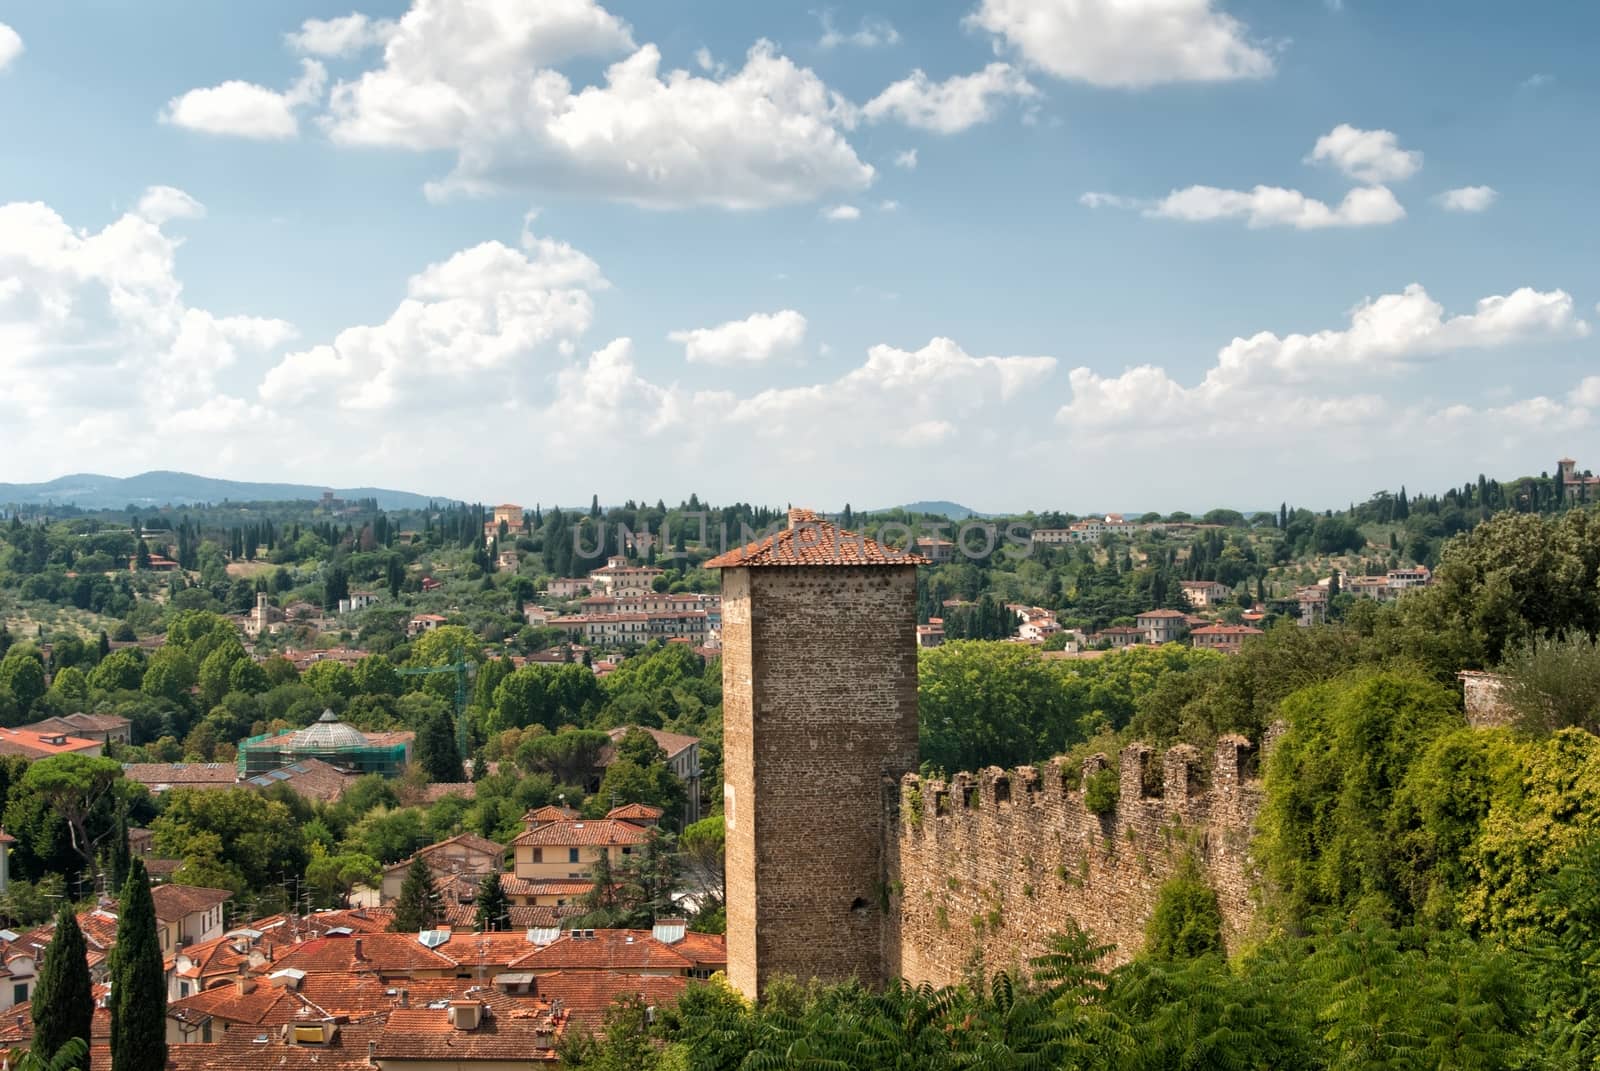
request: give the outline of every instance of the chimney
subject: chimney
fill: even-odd
[[[238,995],[243,996],[252,992],[257,987],[254,979],[241,974],[233,981]]]
[[[354,938],[353,954],[355,961],[364,961],[363,942],[361,937]]]
[[[400,988],[397,993],[399,1008],[404,1009],[409,1008],[409,990],[405,988]]]
[[[788,528],[793,529],[804,523],[817,523],[818,517],[813,510],[795,507],[791,507],[788,512]]]
[[[448,1013],[450,1023],[457,1030],[469,1031],[477,1029],[480,1024],[482,1015],[482,1006],[477,1000],[454,1000],[449,1003]]]
[[[376,1062],[377,1043],[374,1039],[368,1042],[368,1062],[371,1064]]]

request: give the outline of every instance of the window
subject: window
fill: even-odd
[[[184,981],[180,981],[179,986],[180,994],[180,998],[187,997],[190,993],[189,983]]]
[[[211,1020],[207,1019],[202,1028],[202,1042],[209,1043],[213,1040]]]
[[[543,863],[543,855],[542,848],[533,848],[533,863]]]
[[[576,863],[580,861],[578,848],[574,847],[569,849],[569,863]]]

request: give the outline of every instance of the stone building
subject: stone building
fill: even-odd
[[[887,847],[893,844],[892,811],[884,802],[898,795],[897,779],[917,766],[916,567],[926,559],[836,527],[808,511],[791,509],[788,528],[707,561],[706,567],[722,570],[728,974],[734,986],[753,997],[774,973],[876,984],[884,979],[887,917],[881,906]]]

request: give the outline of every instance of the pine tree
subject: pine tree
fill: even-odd
[[[34,1030],[32,1049],[45,1061],[49,1061],[74,1037],[88,1043],[94,1007],[87,958],[86,943],[70,904],[64,903],[60,909],[53,935],[45,953],[32,1003]],[[90,1071],[89,1059],[86,1052],[77,1071]]]
[[[110,956],[112,1071],[164,1071],[167,1057],[166,1030],[166,983],[153,900],[145,867],[141,861],[134,860],[121,893],[116,942]]]
[[[111,652],[110,643],[108,635],[105,630],[101,630],[98,641],[98,649],[99,659],[102,660]]]
[[[395,904],[391,931],[405,933],[415,933],[432,928],[443,915],[442,899],[434,883],[434,877],[425,860],[419,856],[415,858],[408,870]]]
[[[497,932],[510,930],[509,902],[505,893],[498,873],[492,873],[481,881],[475,900],[477,910],[476,921],[476,929],[480,932]]]

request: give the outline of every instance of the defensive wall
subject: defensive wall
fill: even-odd
[[[1241,735],[1222,736],[1209,758],[1190,745],[1176,745],[1160,755],[1143,744],[1130,744],[1118,754],[1115,804],[1096,814],[1085,803],[1088,780],[1111,763],[1100,753],[1076,767],[1059,758],[1044,766],[956,774],[947,782],[906,775],[898,785],[885,785],[887,875],[882,899],[887,915],[884,948],[885,974],[938,985],[957,982],[979,963],[988,971],[1016,969],[1046,950],[1047,940],[1071,919],[1104,944],[1115,944],[1112,962],[1124,962],[1139,951],[1162,884],[1192,855],[1218,896],[1226,941],[1232,946],[1252,920],[1256,875],[1248,850],[1262,799],[1258,750]]]

